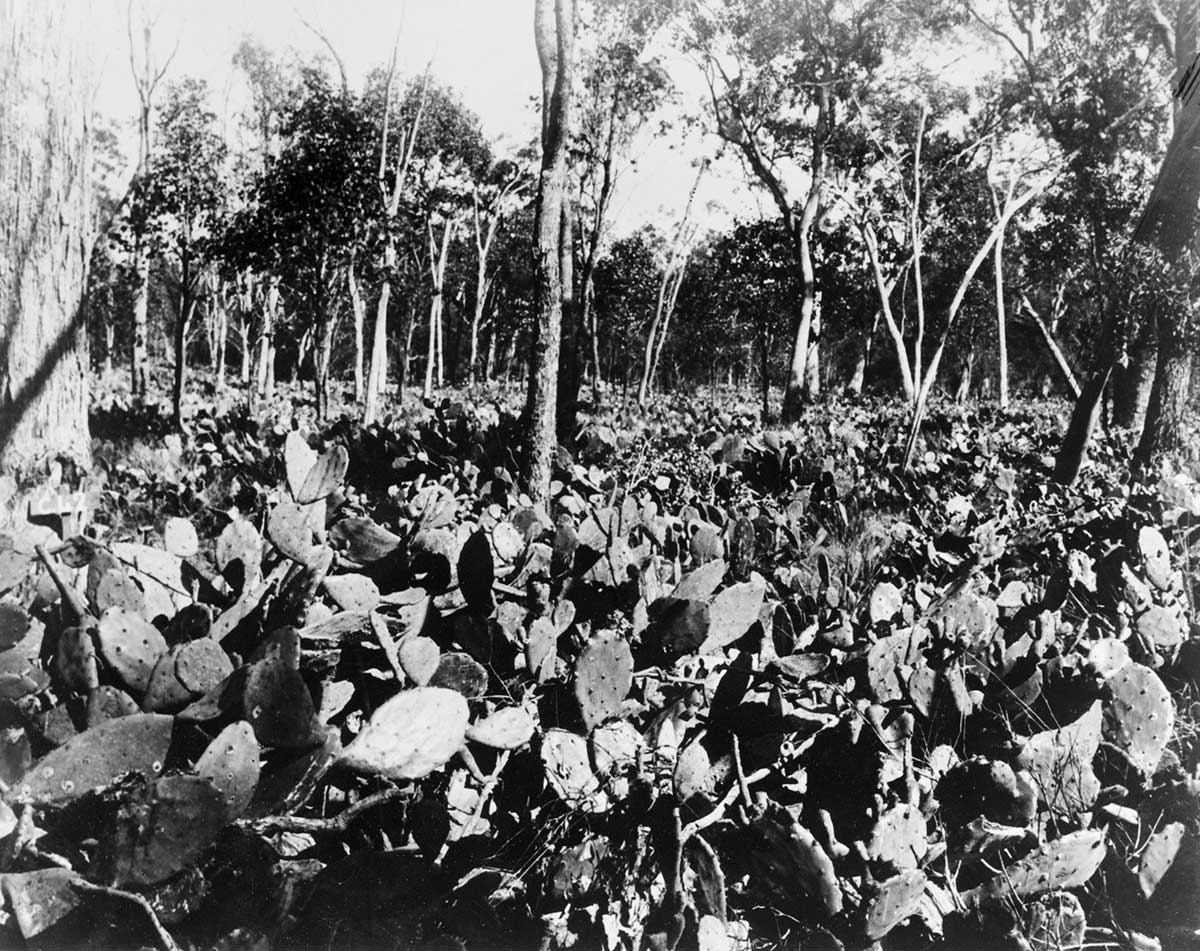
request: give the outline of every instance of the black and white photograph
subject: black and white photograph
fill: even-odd
[[[1200,951],[1200,0],[0,0],[0,947],[20,951]]]

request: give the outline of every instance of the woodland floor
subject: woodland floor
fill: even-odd
[[[242,393],[200,380],[189,403],[190,434],[173,435],[163,407],[132,407],[116,381],[96,385],[93,471],[55,470],[42,484],[0,490],[0,781],[0,947],[323,948],[1171,948],[1200,946],[1200,490],[1195,457],[1170,468],[1152,485],[1127,482],[1128,434],[1101,434],[1079,483],[1064,489],[1049,478],[1067,407],[1053,401],[934,407],[912,468],[898,466],[907,413],[894,401],[837,399],[812,407],[797,427],[763,429],[753,394],[660,395],[648,408],[585,405],[577,444],[560,451],[551,508],[534,507],[516,482],[517,389],[471,389],[392,407],[385,422],[365,429],[346,416],[318,426],[308,391],[285,385],[250,415]],[[67,498],[86,501],[86,514],[46,515]]]

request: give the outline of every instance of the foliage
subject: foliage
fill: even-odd
[[[1192,885],[1198,747],[1184,739],[1180,694],[1196,675],[1188,559],[1195,558],[1200,485],[1182,470],[1153,485],[1120,485],[1121,447],[1113,443],[1074,489],[1048,488],[1044,474],[1060,408],[1030,403],[1003,417],[978,407],[939,409],[911,473],[897,470],[904,416],[893,403],[835,403],[787,431],[764,430],[750,406],[678,400],[589,416],[575,457],[560,453],[551,510],[532,509],[514,485],[508,445],[517,423],[503,403],[443,401],[362,430],[346,420],[304,436],[291,394],[260,419],[198,412],[194,434],[107,456],[106,477],[84,484],[94,524],[61,542],[40,516],[67,486],[37,488],[6,508],[0,617],[0,679],[10,723],[4,748],[6,942],[130,944],[168,933],[182,946],[209,947],[249,938],[273,948],[393,940],[606,945],[839,941],[846,947],[972,946],[1083,928],[1169,935],[1197,925],[1173,898]]]

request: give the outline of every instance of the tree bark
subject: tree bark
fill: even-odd
[[[542,77],[542,155],[535,223],[535,315],[524,423],[526,432],[524,480],[534,505],[548,505],[556,437],[557,381],[563,312],[561,261],[561,224],[565,195],[568,145],[571,129],[571,95],[575,33],[575,0],[537,0],[535,14],[535,37]]]
[[[1000,232],[993,247],[994,284],[997,327],[999,407],[1003,410],[1009,409],[1009,369],[1007,347],[1007,329],[1003,266],[1004,231]]]
[[[353,377],[354,383],[354,398],[356,403],[363,401],[364,397],[364,337],[366,306],[356,277],[354,256],[352,255],[347,270],[347,283],[353,313],[354,355]]]
[[[87,415],[87,340],[84,313],[85,289],[92,244],[89,183],[90,159],[91,72],[87,56],[89,7],[31,0],[0,0],[0,195],[0,473],[25,475],[46,459],[64,453],[87,467],[91,460]]]
[[[1157,328],[1154,321],[1146,321],[1144,325],[1129,344],[1124,365],[1119,367],[1112,382],[1112,425],[1121,428],[1142,431],[1155,375]]]

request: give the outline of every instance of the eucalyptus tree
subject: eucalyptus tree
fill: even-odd
[[[707,84],[712,130],[741,157],[749,178],[767,192],[791,240],[802,296],[794,322],[783,412],[785,422],[797,419],[804,401],[815,397],[819,389],[820,320],[813,248],[814,227],[826,205],[828,179],[838,160],[833,144],[846,112],[870,96],[889,54],[907,48],[922,31],[943,25],[940,4],[891,0],[730,0],[717,4],[697,4],[685,43],[697,62]]]
[[[47,458],[63,454],[86,466],[91,458],[87,410],[87,342],[83,305],[91,243],[89,116],[94,79],[88,56],[91,9],[83,3],[0,1],[0,130],[0,243],[0,261],[4,262],[0,289],[0,474],[26,475]]]
[[[207,86],[202,80],[184,79],[169,85],[158,121],[157,141],[144,182],[143,202],[154,248],[161,260],[174,313],[174,351],[173,416],[176,427],[184,427],[182,406],[186,377],[188,332],[203,291],[204,281],[216,264],[225,203],[226,183],[223,175],[226,153],[225,143],[219,134],[216,115],[209,108]]]

